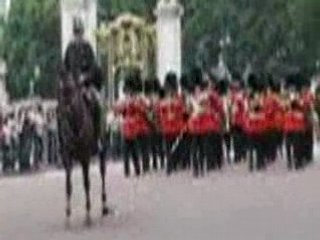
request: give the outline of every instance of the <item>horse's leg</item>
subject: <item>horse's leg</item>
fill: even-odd
[[[66,216],[69,217],[71,216],[71,205],[72,187],[72,164],[70,159],[67,164],[66,162],[65,168],[66,174]]]
[[[105,153],[106,152],[102,151],[99,156],[100,164],[100,172],[102,184],[102,196],[101,194],[102,200],[102,215],[105,216],[109,214],[109,210],[107,206],[107,202],[106,187],[105,185],[106,169]]]
[[[82,159],[81,163],[82,167],[83,175],[83,180],[85,192],[86,198],[86,206],[87,216],[91,215],[90,214],[91,209],[90,192],[90,186],[89,169],[90,165],[89,161],[89,157]]]

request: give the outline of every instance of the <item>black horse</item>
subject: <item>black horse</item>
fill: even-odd
[[[66,174],[66,215],[69,219],[71,215],[72,177],[73,161],[78,161],[81,166],[83,174],[83,178],[86,200],[86,205],[87,219],[90,219],[91,202],[90,197],[90,177],[89,173],[90,165],[90,160],[93,155],[98,154],[100,162],[100,171],[102,182],[102,215],[104,216],[109,214],[109,209],[107,206],[107,199],[105,181],[106,170],[105,153],[101,147],[96,147],[99,140],[94,130],[95,128],[95,122],[91,112],[92,107],[90,101],[88,102],[84,96],[85,87],[73,78],[72,74],[69,74],[62,70],[59,77],[58,105],[57,114],[58,118],[59,136],[61,144],[61,154]]]

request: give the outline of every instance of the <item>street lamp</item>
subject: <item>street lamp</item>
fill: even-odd
[[[36,65],[34,69],[34,75],[29,84],[29,97],[34,97],[35,93],[35,85],[38,81],[40,79],[41,73],[40,66],[38,65]]]
[[[219,43],[221,50],[220,48],[219,61],[219,67],[222,73],[220,74],[224,77],[230,77],[229,74],[228,69],[225,63],[225,51],[226,47],[230,46],[232,44],[232,40],[228,32],[224,37],[220,39]]]

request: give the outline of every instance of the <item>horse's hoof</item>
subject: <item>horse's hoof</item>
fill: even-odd
[[[90,214],[91,208],[91,203],[89,202],[86,203],[86,208],[87,214]]]
[[[112,212],[110,208],[106,207],[105,206],[102,210],[102,216],[104,217],[109,216]]]
[[[92,226],[92,221],[90,213],[88,213],[86,214],[85,225],[88,227]]]
[[[71,209],[67,208],[66,211],[66,217],[69,218],[71,217]]]

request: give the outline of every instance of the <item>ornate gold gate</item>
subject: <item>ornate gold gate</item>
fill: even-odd
[[[107,56],[107,71],[108,87],[107,98],[109,104],[113,104],[117,97],[118,86],[119,82],[123,80],[127,72],[137,68],[141,71],[143,78],[154,73],[155,65],[156,33],[154,25],[147,23],[144,19],[129,13],[127,13],[120,16],[115,20],[107,25],[102,23],[97,33],[98,39],[98,47],[99,51],[105,53]]]

